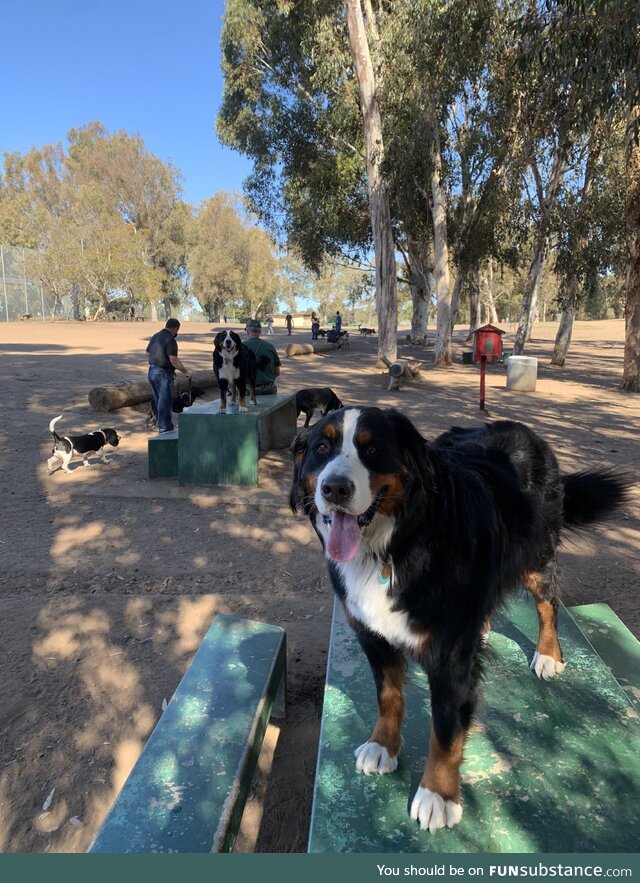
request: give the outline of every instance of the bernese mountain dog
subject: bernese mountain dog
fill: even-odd
[[[110,463],[103,450],[106,445],[117,447],[121,438],[113,428],[106,428],[75,436],[60,436],[54,428],[63,415],[59,415],[50,421],[49,428],[54,440],[51,457],[47,461],[48,475],[52,474],[58,464],[67,473],[71,473],[69,465],[74,455],[82,456],[83,466],[87,467],[91,465],[88,458],[92,454],[98,454],[104,464]]]
[[[461,820],[460,773],[465,741],[475,708],[490,616],[508,594],[523,586],[532,593],[539,616],[539,636],[531,667],[537,676],[548,680],[563,671],[565,665],[556,629],[559,591],[557,552],[563,528],[581,527],[610,514],[624,501],[630,484],[626,477],[603,469],[561,476],[556,458],[547,443],[524,424],[502,420],[476,429],[453,428],[429,444],[406,416],[394,410],[349,407],[327,415],[310,428],[300,430],[293,444],[294,476],[289,500],[294,511],[305,511],[321,541],[333,586],[372,669],[378,700],[379,713],[369,740],[355,749],[356,769],[366,774],[393,772],[397,767],[404,710],[403,686],[408,655],[424,668],[430,685],[432,718],[428,757],[410,812],[423,830],[454,826]]]
[[[256,357],[252,350],[245,346],[237,333],[229,330],[222,330],[214,337],[213,368],[220,392],[220,414],[226,413],[227,397],[227,392],[230,388],[232,404],[236,404],[236,395],[239,394],[239,412],[248,412],[245,400],[247,385],[250,392],[250,400],[252,404],[257,405],[255,389],[257,368]]]

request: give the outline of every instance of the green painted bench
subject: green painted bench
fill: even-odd
[[[376,716],[375,687],[365,658],[352,634],[339,603],[334,611],[308,849],[310,853],[331,852],[411,853],[504,852],[635,852],[640,828],[640,716],[631,701],[565,608],[559,612],[559,631],[568,665],[561,676],[550,682],[538,680],[529,670],[537,635],[537,615],[529,596],[515,599],[503,615],[494,617],[489,641],[491,660],[487,670],[478,720],[470,733],[462,769],[464,814],[460,825],[431,834],[420,830],[407,813],[422,774],[429,738],[429,700],[427,679],[417,667],[410,667],[406,691],[407,714],[403,730],[404,744],[395,774],[368,777],[355,772],[354,748],[368,739]],[[626,645],[637,664],[639,651]]]
[[[283,716],[286,660],[285,634],[282,628],[220,614],[214,621],[93,842],[89,851],[95,853],[205,853],[230,851],[234,843],[269,717]]]
[[[179,431],[150,438],[148,442],[149,478],[178,477],[179,485],[226,485],[255,486],[258,482],[258,467],[260,456],[269,450],[289,447],[296,433],[297,416],[294,394],[279,393],[271,396],[257,396],[258,406],[250,405],[247,413],[241,413],[229,403],[225,414],[219,414],[220,401],[198,403],[181,414]]]

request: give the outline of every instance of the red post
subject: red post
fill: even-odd
[[[483,410],[485,409],[485,383],[486,361],[487,359],[486,355],[482,355],[480,359],[480,409]]]

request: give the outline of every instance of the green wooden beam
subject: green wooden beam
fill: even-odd
[[[284,687],[286,659],[285,634],[282,628],[219,614],[214,621],[115,802],[89,851],[96,853],[202,853],[231,851],[236,835],[264,735],[274,703],[280,703]]]

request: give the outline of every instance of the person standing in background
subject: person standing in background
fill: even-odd
[[[311,319],[311,324],[312,340],[318,340],[318,333],[320,326],[320,322],[315,312],[312,312]]]
[[[267,326],[267,334],[273,335],[274,334],[273,327],[273,318],[271,314],[267,314],[265,321]]]
[[[181,324],[176,318],[169,318],[166,323],[165,328],[153,335],[146,349],[149,359],[148,378],[156,406],[157,416],[157,422],[159,434],[173,430],[172,413],[173,391],[175,371],[179,370],[190,379],[192,373],[186,369],[178,356],[178,349],[176,338]]]
[[[341,315],[339,311],[337,311],[335,315],[335,328],[338,333],[339,336],[341,332],[342,320],[342,319]]]
[[[285,320],[287,328],[288,335],[292,335],[292,324],[293,320],[291,314],[287,313]]]

